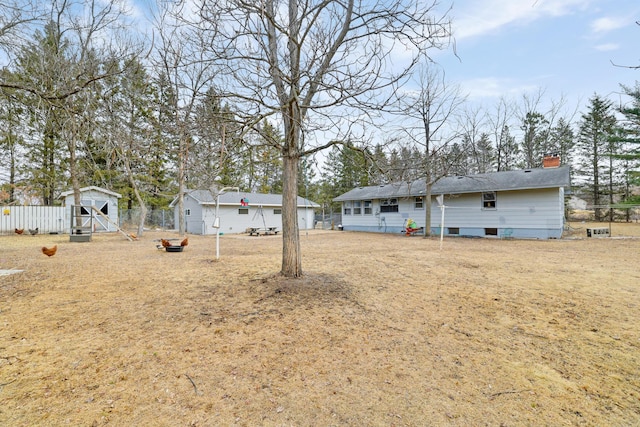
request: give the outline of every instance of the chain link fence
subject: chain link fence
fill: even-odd
[[[148,210],[145,219],[145,229],[156,230],[172,230],[176,229],[173,209],[162,209],[158,210]],[[140,209],[119,209],[119,217],[120,227],[124,229],[137,229],[140,219]]]
[[[177,229],[173,209],[164,209],[162,210],[156,210],[148,211],[145,220],[145,228],[153,230],[173,230]],[[326,215],[318,214],[315,215],[315,229],[338,230],[338,226],[342,224],[342,213],[331,213]],[[119,216],[120,227],[124,229],[129,229],[133,230],[137,228],[139,223],[140,213],[140,209],[120,209]]]
[[[338,226],[342,224],[342,213],[331,213],[326,215],[318,214],[315,215],[315,229],[333,230],[337,230]]]

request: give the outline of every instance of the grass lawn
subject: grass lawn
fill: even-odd
[[[612,238],[586,238],[587,223],[573,223],[566,238],[548,241],[446,238],[441,251],[439,238],[332,231],[301,232],[304,278],[292,281],[275,275],[281,264],[282,236],[223,235],[220,240],[221,260],[215,261],[215,237],[191,236],[184,252],[170,253],[156,249],[157,238],[181,239],[175,232],[148,232],[132,243],[119,234],[95,234],[91,243],[70,243],[68,235],[0,236],[0,270],[17,269],[23,272],[0,276],[0,426],[425,426],[640,425],[640,224],[612,224]],[[58,244],[56,256],[44,257],[39,248]]]

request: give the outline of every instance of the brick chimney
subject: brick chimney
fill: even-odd
[[[543,168],[556,168],[560,166],[560,156],[556,153],[548,153],[544,155],[543,160]]]

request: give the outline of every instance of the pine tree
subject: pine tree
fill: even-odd
[[[387,155],[384,150],[381,144],[376,144],[373,152],[371,156],[371,160],[372,166],[370,172],[369,181],[370,185],[380,185],[385,184],[389,182],[386,172],[388,170],[389,162]]]
[[[497,164],[498,162],[497,171],[508,171],[518,169],[522,167],[521,154],[520,148],[514,136],[511,134],[509,126],[505,125],[502,129],[499,135],[497,154],[498,157]]]
[[[18,171],[18,166],[21,159],[19,148],[24,145],[23,130],[21,123],[24,118],[24,110],[17,98],[18,94],[11,90],[6,89],[0,93],[0,162],[3,166],[0,171],[6,174],[7,183],[0,188],[0,192],[4,195],[1,203],[6,203],[10,204],[16,201],[16,187],[20,179]]]
[[[542,162],[543,156],[547,149],[546,142],[548,138],[548,134],[547,130],[549,123],[547,119],[541,114],[537,112],[527,112],[520,129],[524,132],[522,144],[522,151],[524,158],[525,168],[533,168],[540,167]]]
[[[43,101],[35,92],[49,96],[54,96],[65,91],[69,84],[67,77],[73,68],[67,57],[69,49],[69,41],[64,38],[60,29],[51,21],[42,31],[36,31],[31,41],[19,52],[14,72],[4,76],[12,78],[16,85],[31,88],[33,92],[26,92],[22,99],[30,114],[28,121],[29,130],[37,138],[30,138],[26,146],[26,163],[23,167],[26,180],[26,186],[32,188],[39,196],[44,205],[53,205],[57,194],[62,188],[63,182],[65,157],[63,144],[62,127],[66,120],[66,115],[61,103]]]
[[[143,234],[147,208],[156,209],[168,206],[168,199],[164,194],[168,180],[165,175],[167,156],[161,139],[155,138],[156,119],[154,115],[156,94],[153,83],[142,64],[136,60],[121,63],[115,59],[110,62],[109,66],[118,72],[101,82],[101,109],[99,113],[102,123],[97,133],[94,158],[98,159],[94,164],[96,177],[106,186],[122,193],[123,197],[120,201],[131,214],[135,204],[139,208],[138,227],[138,236]]]
[[[238,127],[235,122],[233,112],[229,106],[223,104],[221,98],[213,88],[209,88],[195,108],[194,127],[194,139],[191,146],[188,167],[188,177],[189,185],[193,188],[211,188],[218,184],[233,186],[252,187],[251,175],[251,166],[252,146],[244,143],[238,136]]]
[[[323,193],[324,197],[321,201],[334,208],[337,208],[339,204],[333,204],[332,199],[356,187],[369,185],[369,170],[372,169],[372,163],[361,150],[351,148],[347,145],[335,146],[330,150],[324,163],[321,175],[321,179],[325,184]]]
[[[251,160],[251,179],[255,181],[255,187],[258,192],[265,193],[280,194],[282,191],[282,161],[279,155],[278,146],[282,143],[283,137],[272,124],[265,120],[262,129],[261,134],[256,137],[257,141],[256,145],[252,147],[254,154]],[[303,171],[299,169],[301,179]],[[298,184],[303,185],[299,179]]]
[[[613,113],[611,102],[596,94],[591,98],[588,112],[582,115],[579,130],[578,148],[582,157],[580,163],[580,173],[586,181],[587,190],[590,194],[595,210],[595,217],[597,221],[603,220],[602,211],[603,196],[607,194],[606,184],[603,184],[603,178],[606,179],[605,159],[612,154],[609,144],[616,124],[616,119]],[[610,167],[609,171],[610,177],[613,171]]]
[[[494,169],[496,158],[495,150],[492,145],[489,139],[489,135],[485,133],[482,133],[479,139],[476,143],[476,169],[477,173],[485,173],[492,172]]]
[[[628,203],[640,203],[640,195],[633,196],[630,190],[631,187],[640,185],[640,172],[637,171],[640,166],[640,83],[637,81],[634,87],[621,85],[625,94],[631,98],[630,103],[626,106],[620,108],[620,112],[623,114],[624,118],[619,124],[618,133],[618,139],[623,146],[621,153],[617,157],[623,165],[624,181],[624,188],[625,188],[623,200]]]
[[[550,139],[549,152],[557,153],[560,157],[563,164],[569,165],[573,163],[573,156],[574,148],[576,143],[575,138],[575,134],[570,124],[564,118],[560,118],[551,130]]]

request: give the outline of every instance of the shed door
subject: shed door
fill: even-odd
[[[91,218],[92,214],[91,210],[92,200],[82,199],[81,201],[80,208],[81,222],[80,226],[85,227],[89,227],[91,223]],[[73,211],[71,215],[74,215]],[[77,220],[77,219],[73,221],[75,222]],[[77,225],[79,224],[74,224]]]
[[[109,230],[109,225],[105,218],[98,214],[94,212],[94,231],[102,231]],[[95,200],[94,203],[95,208],[103,214],[107,216],[109,215],[109,205],[108,201],[99,200]]]

